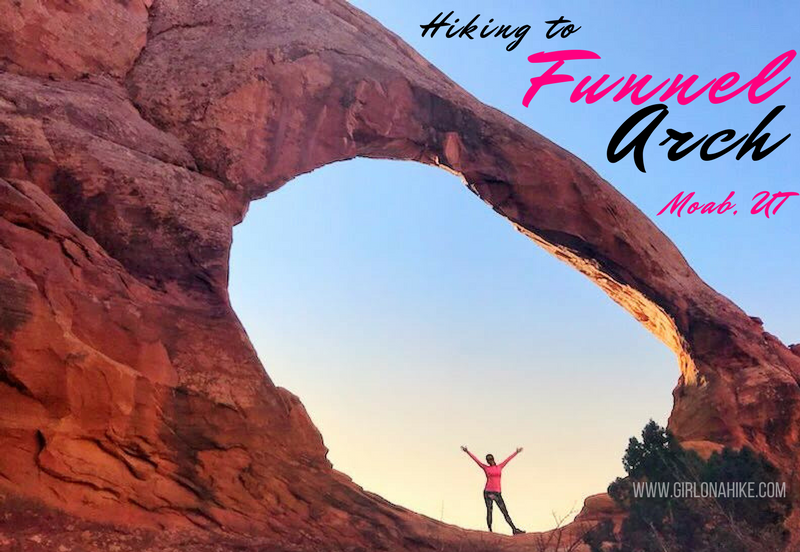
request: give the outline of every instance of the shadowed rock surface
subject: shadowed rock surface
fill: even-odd
[[[509,538],[456,528],[410,512],[361,489],[329,465],[323,441],[297,397],[269,381],[226,295],[232,229],[253,202],[299,175],[329,163],[359,156],[411,160],[441,167],[459,176],[474,193],[536,243],[586,275],[676,353],[680,372],[669,429],[699,451],[747,444],[769,456],[797,486],[800,357],[698,277],[671,242],[636,207],[580,160],[515,120],[477,101],[374,20],[342,1],[127,1],[84,0],[76,2],[8,2],[0,6],[0,214],[0,486],[6,518],[0,540],[50,550],[67,541],[73,549],[232,550],[505,550],[530,548],[536,535]],[[592,497],[580,519],[591,520],[613,514],[606,499]]]

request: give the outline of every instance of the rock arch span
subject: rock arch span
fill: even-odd
[[[669,426],[680,438],[701,448],[748,444],[765,453],[796,481],[800,358],[697,276],[673,244],[634,206],[583,162],[513,119],[478,102],[386,29],[344,1],[236,2],[230,4],[169,0],[124,4],[95,0],[68,12],[56,8],[7,5],[4,21],[23,22],[16,29],[0,28],[7,55],[0,66],[0,123],[5,139],[0,146],[0,285],[4,291],[0,300],[0,443],[11,452],[0,459],[0,485],[16,495],[35,498],[79,516],[193,530],[197,527],[249,534],[288,547],[422,549],[461,542],[478,551],[498,546],[492,538],[438,524],[366,493],[329,467],[320,436],[295,397],[270,382],[229,305],[226,288],[231,227],[242,220],[249,202],[322,165],[359,156],[419,161],[453,172],[479,197],[538,244],[586,275],[676,353],[681,371]],[[47,44],[36,31],[55,23],[63,30],[60,44]]]

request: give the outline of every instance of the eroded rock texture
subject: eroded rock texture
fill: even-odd
[[[585,274],[676,352],[680,370],[670,428],[700,450],[748,444],[768,455],[797,484],[800,358],[697,276],[671,242],[640,211],[580,160],[511,118],[478,102],[386,29],[344,1],[130,1],[28,2],[24,0],[0,5],[0,233],[0,481],[11,514],[38,503],[56,532],[48,542],[72,538],[75,527],[106,539],[84,541],[85,549],[104,549],[114,532],[93,533],[79,524],[109,522],[125,527],[168,529],[137,547],[197,549],[231,548],[333,550],[493,550],[530,547],[532,536],[512,540],[454,528],[406,511],[362,490],[328,464],[323,441],[297,398],[270,382],[229,304],[226,287],[232,226],[241,221],[248,205],[301,174],[331,162],[360,156],[412,160],[439,166],[461,177],[473,192],[538,244]],[[608,505],[596,497],[582,520],[596,519]],[[22,522],[0,529],[9,540]]]

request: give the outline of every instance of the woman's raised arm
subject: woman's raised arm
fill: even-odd
[[[520,447],[506,459],[501,463],[499,465],[502,469],[506,464],[518,454],[524,450]]]
[[[477,457],[470,452],[466,446],[462,446],[461,449],[469,455],[482,469],[488,467],[487,465],[482,463]]]

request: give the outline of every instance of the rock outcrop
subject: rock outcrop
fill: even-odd
[[[529,547],[532,536],[513,540],[451,527],[409,512],[366,492],[330,467],[321,437],[296,397],[271,383],[230,306],[226,290],[232,226],[241,221],[249,203],[274,191],[298,175],[332,162],[360,156],[412,160],[441,167],[459,176],[474,193],[536,243],[586,275],[676,353],[680,370],[670,428],[682,439],[714,446],[747,444],[766,454],[797,485],[800,357],[762,329],[759,323],[699,279],[673,244],[637,208],[581,161],[515,120],[478,102],[386,29],[342,0],[252,1],[84,0],[77,2],[8,2],[0,6],[0,214],[0,484],[9,513],[37,505],[45,519],[92,534],[88,522],[168,529],[150,547],[210,550],[231,538],[231,546],[296,550],[491,550]],[[16,538],[3,526],[1,538]]]

